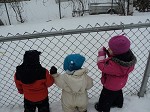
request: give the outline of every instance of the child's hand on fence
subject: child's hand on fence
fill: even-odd
[[[50,74],[52,75],[57,73],[57,68],[54,66],[52,66],[50,70]]]
[[[102,47],[98,52],[98,59],[97,60],[98,62],[105,59],[106,57],[106,53],[107,49],[104,47]]]

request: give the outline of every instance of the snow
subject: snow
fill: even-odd
[[[149,103],[150,105],[150,94],[146,94],[144,97],[140,97],[139,99],[139,97],[135,95],[136,96],[125,96],[124,99],[125,97],[124,101],[124,105],[123,108],[119,109],[121,108],[111,108],[111,111],[109,112],[149,112],[150,108]],[[14,107],[13,109],[11,108],[2,108],[1,107],[0,112],[23,112],[23,106],[19,106],[21,107]],[[51,112],[62,112],[61,103],[59,102],[54,103],[50,104]],[[89,101],[88,108],[88,112],[97,112],[94,108],[95,101],[96,102],[99,100],[96,98],[94,99],[90,99]]]
[[[69,18],[59,19],[47,22],[37,23],[27,23],[15,25],[5,26],[6,27],[0,26],[0,34],[4,36],[5,36],[9,33],[15,34],[14,35],[18,33],[22,34],[26,32],[27,32],[31,33],[35,31],[40,32],[44,29],[47,29],[45,30],[49,31],[53,28],[57,30],[57,31],[61,29],[62,28],[67,29],[65,30],[71,29],[75,29],[80,25],[84,27],[85,28],[88,24],[94,27],[96,24],[97,23],[101,25],[102,26],[106,23],[108,23],[110,25],[114,23],[117,24],[125,23],[123,24],[138,23],[139,21],[146,22],[148,18],[149,20],[150,18],[150,12],[149,15],[139,16],[131,16],[123,17],[125,16],[108,15],[107,14],[103,15],[97,15],[81,17],[73,18]]]
[[[46,12],[42,11],[40,13],[44,12],[43,16],[44,15],[48,17],[46,17],[44,19],[44,16],[35,21],[33,20],[37,17],[38,19],[38,13],[36,14],[31,11],[32,13],[28,14],[31,16],[33,13],[34,18],[29,17],[31,21],[29,21],[23,24],[17,24],[4,26],[0,26],[0,35],[5,36],[7,36],[9,32],[10,33],[14,35],[18,33],[23,34],[26,32],[27,32],[31,33],[35,31],[40,32],[44,29],[45,29],[48,31],[49,31],[54,28],[54,29],[59,30],[62,28],[67,29],[75,29],[80,25],[84,27],[86,27],[88,24],[95,27],[96,23],[100,24],[102,26],[106,23],[108,23],[110,25],[114,23],[117,24],[125,23],[123,24],[138,23],[139,21],[144,22],[148,20],[146,19],[150,19],[150,12],[140,13],[136,11],[134,12],[133,16],[124,16],[110,15],[104,14],[106,15],[95,15],[91,16],[87,15],[82,17],[74,17],[76,18],[69,17],[61,19],[59,19],[58,15],[58,11],[56,16],[56,7],[54,7],[52,11],[51,15],[46,15]],[[112,107],[111,112],[149,112],[150,110],[150,93],[146,93],[144,97],[140,97],[140,99],[137,95],[129,96],[124,96],[124,105],[122,109],[117,108],[113,108]],[[8,107],[4,107],[0,109],[0,112],[23,112],[23,106],[21,105],[22,106],[14,107],[13,109]],[[59,102],[55,102],[51,104],[50,103],[51,111],[54,112],[62,112],[61,104],[60,101]],[[94,110],[94,105],[98,100],[98,98],[93,98],[89,100],[88,112],[96,112],[95,108]],[[54,20],[48,21],[47,22],[46,18],[53,19]],[[30,6],[28,6],[28,8],[33,8]]]

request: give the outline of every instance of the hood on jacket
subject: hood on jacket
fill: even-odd
[[[134,55],[131,50],[129,50],[128,55],[124,54],[119,56],[114,57],[113,56],[111,60],[115,62],[124,67],[130,67],[136,64],[137,61],[135,56]],[[126,60],[126,58],[127,58],[127,59]]]
[[[40,78],[45,78],[46,70],[46,69],[41,66],[40,62],[39,57],[41,53],[42,52],[40,52],[36,50],[28,50],[30,51],[26,51],[24,55],[23,62],[22,64],[16,67],[16,77],[18,81],[19,79],[22,83],[26,84],[30,84],[33,83],[37,80],[42,79]]]
[[[73,75],[68,75],[67,72],[64,76],[64,79],[67,84],[72,91],[72,92],[77,93],[83,93],[85,90],[87,81],[86,80],[86,75],[84,74],[87,74],[88,70],[87,68],[82,68],[84,69],[81,69],[74,71]]]
[[[46,72],[46,69],[44,68],[40,65],[38,66],[39,65],[35,66],[26,66],[22,64],[22,65],[16,67],[16,77],[18,81],[19,79],[22,83],[27,84],[31,84],[35,82],[36,80],[45,79],[46,75],[45,76]]]

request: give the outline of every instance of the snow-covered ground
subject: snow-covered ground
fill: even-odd
[[[150,110],[150,105],[149,107],[150,101],[150,94],[146,94],[145,97],[141,98],[143,97],[139,98],[138,96],[125,96],[124,103],[124,104],[123,108],[119,109],[120,108],[111,108],[111,111],[109,112],[149,112]],[[13,109],[11,108],[2,108],[1,107],[0,112],[23,112],[23,106],[19,106],[21,107],[14,107]],[[52,112],[63,112],[61,107],[61,103],[59,102],[51,104],[50,103],[51,111]],[[95,102],[99,99],[94,98],[96,99],[90,99],[89,102],[88,108],[88,112],[97,112],[94,108],[94,106]]]
[[[89,23],[91,26],[95,26],[96,24],[97,23],[101,25],[103,25],[105,22],[109,24],[110,25],[114,23],[116,24],[125,23],[123,24],[137,23],[140,21],[144,23],[147,19],[150,19],[150,12],[140,13],[136,11],[134,12],[133,16],[127,16],[107,15],[95,15],[91,16],[87,15],[82,17],[78,17],[74,18],[72,17],[60,19],[59,20],[58,13],[57,11],[57,17],[54,12],[56,12],[55,8],[53,8],[53,11],[54,15],[49,15],[49,17],[53,17],[55,18],[51,21],[46,22],[47,20],[43,17],[42,16],[39,20],[27,22],[28,23],[10,25],[4,26],[0,26],[0,35],[5,36],[7,36],[8,33],[16,34],[18,33],[22,34],[26,32],[33,33],[31,32],[37,31],[41,32],[44,29],[48,30],[48,31],[52,29],[50,28],[54,28],[58,30],[62,28],[69,29],[76,29],[79,25],[83,25],[81,26],[86,27]],[[150,112],[150,93],[148,93],[143,97],[139,98],[137,95],[131,96],[125,96],[125,98],[124,105],[122,109],[114,108],[111,109],[111,112]],[[19,106],[21,107],[9,108],[2,108],[1,107],[0,112],[23,112],[23,106]],[[60,101],[55,103],[50,104],[52,112],[62,112],[61,104]],[[94,103],[98,101],[98,98],[93,98],[89,100],[88,112],[96,112],[96,110],[94,108]],[[30,18],[30,20],[34,20],[37,16],[38,19],[37,14],[34,18]],[[36,14],[40,13],[43,13],[43,11],[37,10],[40,11]],[[146,37],[149,39],[150,39],[150,37]],[[46,15],[45,13],[47,12],[44,12],[45,16]],[[65,15],[65,13],[62,14]]]

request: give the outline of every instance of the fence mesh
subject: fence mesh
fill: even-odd
[[[36,31],[31,34],[14,35],[10,34],[4,38],[0,40],[0,84],[0,107],[7,106],[11,106],[22,105],[23,101],[23,96],[17,93],[17,90],[13,79],[15,71],[17,66],[21,64],[23,59],[23,55],[27,49],[28,50],[35,49],[42,52],[40,57],[40,61],[43,67],[50,69],[50,67],[54,65],[58,68],[58,72],[62,74],[64,73],[63,68],[63,63],[64,59],[68,54],[75,53],[79,53],[85,56],[86,60],[83,67],[88,67],[89,71],[88,75],[94,79],[94,85],[88,92],[90,98],[99,97],[100,92],[102,88],[100,81],[101,73],[98,69],[96,64],[97,60],[97,52],[100,47],[104,46],[108,48],[108,42],[111,37],[120,34],[125,34],[131,41],[131,49],[137,58],[137,63],[133,72],[129,75],[128,84],[123,88],[124,95],[130,95],[137,94],[140,88],[143,76],[147,61],[148,54],[148,50],[150,50],[150,21],[147,21],[142,28],[141,23],[137,23],[135,28],[130,27],[132,26],[125,25],[121,25],[123,29],[117,29],[118,27],[117,25],[113,25],[105,24],[102,26],[98,26],[97,25],[93,27],[89,25],[86,27],[79,26],[77,29],[71,30],[67,30],[63,29],[63,32],[59,30],[55,30],[55,33],[53,33],[53,30],[49,31],[43,30],[40,34],[35,36]],[[56,102],[60,100],[61,91],[55,84],[49,88],[49,99],[51,103]],[[65,31],[71,31],[72,33],[65,34]],[[97,30],[97,26],[105,30]],[[88,29],[87,28],[91,29],[88,31],[84,31]],[[150,85],[150,80],[147,84]],[[149,92],[150,88],[147,88]],[[20,38],[16,37],[20,36]],[[23,38],[28,37],[30,38]],[[113,28],[110,27],[113,26]]]

